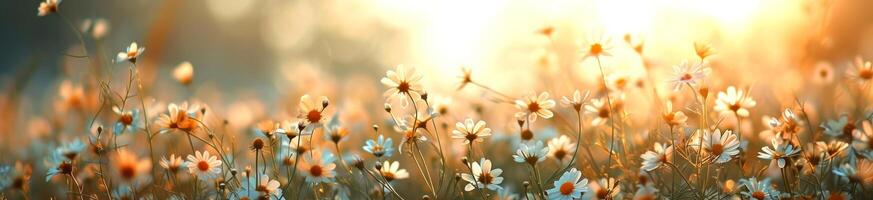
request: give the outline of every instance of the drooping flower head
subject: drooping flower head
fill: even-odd
[[[703,43],[695,42],[694,45],[695,52],[698,57],[702,60],[704,60],[708,57],[714,54],[714,53],[713,49],[711,45],[707,43]]]
[[[45,2],[41,2],[38,8],[38,16],[45,16],[52,13],[56,13],[58,11],[58,7],[61,2],[61,0],[46,0]]]

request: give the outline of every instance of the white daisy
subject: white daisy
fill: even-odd
[[[725,163],[731,160],[732,156],[739,154],[740,142],[735,134],[731,130],[727,130],[723,133],[717,128],[713,133],[708,130],[703,130],[703,141],[701,145],[700,140],[700,136],[696,134],[701,134],[700,130],[692,137],[692,141],[690,145],[695,148],[702,146],[704,151],[708,154],[714,163]]]
[[[740,193],[748,199],[761,200],[774,200],[779,199],[779,192],[772,188],[768,179],[761,181],[757,181],[756,177],[752,177],[748,179],[739,180],[746,189],[747,190]]]
[[[300,163],[298,169],[304,172],[306,177],[306,182],[312,184],[323,183],[327,183],[331,182],[336,175],[336,164],[332,163],[337,159],[331,152],[318,150],[313,150],[311,153],[303,154],[304,162]]]
[[[310,124],[319,124],[326,118],[323,112],[329,101],[326,96],[322,96],[318,102],[307,94],[304,94],[300,99],[299,107],[300,117]]]
[[[757,103],[751,97],[742,90],[738,90],[733,86],[729,86],[726,92],[719,92],[717,95],[716,107],[713,109],[723,115],[736,115],[740,117],[749,117],[749,110],[747,109],[754,107]]]
[[[400,169],[399,166],[400,163],[398,161],[390,162],[386,160],[382,165],[381,168],[378,169],[382,177],[389,182],[393,181],[394,180],[405,179],[409,177],[409,173],[404,169]]]
[[[585,106],[586,113],[594,116],[591,123],[592,126],[598,126],[606,123],[609,119],[611,114],[607,100],[606,101],[605,97],[600,99],[593,99],[590,104]]]
[[[261,176],[260,174],[260,180],[257,182],[256,191],[263,193],[267,195],[273,196],[277,197],[277,198],[282,196],[282,189],[278,187],[280,187],[280,182],[276,180],[271,180],[266,174],[262,174]]]
[[[857,56],[852,64],[853,68],[848,68],[847,73],[848,77],[857,81],[862,84],[867,82],[873,79],[873,64],[869,61],[865,61],[859,56]]]
[[[673,70],[671,78],[669,81],[673,84],[673,89],[677,91],[684,85],[696,86],[698,82],[703,79],[711,73],[711,69],[705,66],[701,63],[697,64],[691,64],[686,61],[684,61],[678,65],[673,66]]]
[[[655,143],[654,147],[654,151],[648,151],[640,156],[643,160],[641,169],[648,171],[652,171],[662,165],[671,161],[673,154],[672,156],[673,147],[665,144]]]
[[[166,170],[174,174],[178,172],[180,168],[182,168],[187,167],[181,156],[175,156],[175,154],[170,154],[172,155],[168,158],[162,156],[161,160],[159,163],[160,166]]]
[[[870,121],[862,121],[862,127],[859,129],[852,129],[852,145],[855,149],[860,150],[865,150],[873,148],[873,126]]]
[[[550,149],[544,146],[542,141],[537,141],[531,145],[525,143],[521,143],[515,154],[512,156],[515,162],[520,163],[527,163],[531,165],[535,165],[537,163],[544,161]]]
[[[500,177],[503,171],[502,169],[498,169],[496,168],[492,169],[492,165],[490,160],[482,158],[480,162],[472,162],[470,166],[472,170],[472,174],[463,173],[461,176],[463,180],[467,181],[468,183],[465,187],[465,191],[471,191],[475,189],[480,189],[499,190],[503,188],[499,184],[503,182],[503,177]]]
[[[589,182],[589,188],[590,192],[583,193],[582,199],[598,200],[601,199],[622,199],[621,187],[616,179],[612,178],[603,178],[598,181],[593,182]]]
[[[541,92],[539,96],[533,95],[528,96],[523,99],[516,100],[515,103],[516,106],[520,111],[515,114],[516,118],[521,119],[526,119],[530,122],[536,121],[537,117],[541,117],[547,119],[551,118],[554,114],[550,109],[554,108],[556,104],[555,100],[549,99],[549,92]]]
[[[420,82],[423,76],[415,72],[415,68],[410,67],[406,67],[403,65],[398,65],[396,70],[388,70],[385,77],[380,80],[381,83],[389,88],[384,94],[384,96],[396,98],[401,100],[401,106],[406,107],[408,104],[408,98],[420,98],[420,95],[423,90]]]
[[[833,159],[833,158],[845,156],[848,148],[849,144],[845,142],[834,140],[827,143],[820,141],[815,143],[815,147],[819,152],[823,152],[827,157],[829,159]]]
[[[485,137],[491,136],[491,129],[486,127],[486,122],[480,120],[475,123],[471,118],[467,118],[464,123],[458,122],[456,124],[456,129],[452,131],[452,138],[457,139],[462,139],[464,144],[468,144],[472,142],[483,142]]]
[[[575,90],[572,96],[573,97],[570,97],[566,96],[562,97],[562,103],[568,106],[570,106],[574,108],[577,112],[581,110],[582,106],[587,102],[590,96],[590,91],[586,91],[583,95],[579,90]]]
[[[175,130],[179,130],[185,132],[190,133],[196,130],[201,125],[198,121],[202,116],[202,112],[200,112],[199,106],[195,104],[190,105],[186,102],[179,105],[172,103],[168,105],[167,113],[161,115],[156,124],[161,128],[160,133],[166,133]]]
[[[145,177],[144,175],[150,173],[147,171],[151,170],[152,165],[149,159],[139,160],[136,155],[125,149],[121,149],[118,153],[113,161],[112,165],[117,170],[117,174],[121,179],[121,180],[129,183],[137,181],[139,177]]]
[[[665,111],[662,115],[662,117],[666,123],[672,127],[677,126],[681,126],[685,124],[688,118],[682,111],[673,111],[673,107],[672,102],[667,101],[669,102],[666,103]]]
[[[548,156],[560,161],[568,161],[572,158],[571,152],[574,152],[577,144],[571,142],[569,138],[565,135],[561,135],[560,137],[551,139],[547,144],[549,152],[548,151]]]
[[[220,176],[221,170],[222,161],[215,156],[211,156],[208,151],[203,151],[202,153],[199,151],[195,151],[195,155],[188,155],[187,158],[188,162],[187,164],[190,173],[198,178],[203,181],[208,181],[208,180],[216,178]]]
[[[128,61],[132,63],[136,63],[137,57],[141,55],[145,50],[145,48],[143,47],[138,47],[137,43],[133,42],[123,51],[118,53],[115,62],[119,62]]]

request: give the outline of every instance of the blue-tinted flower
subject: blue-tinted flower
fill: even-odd
[[[552,200],[568,200],[577,199],[581,198],[582,194],[589,192],[588,184],[588,180],[582,177],[582,173],[575,168],[573,168],[566,172],[557,180],[553,183],[554,187],[546,191],[549,199]]]
[[[45,181],[48,182],[55,176],[58,175],[71,174],[73,169],[72,161],[60,155],[61,154],[54,153],[51,157],[46,160],[46,165],[49,169],[46,173]]]
[[[2,190],[10,186],[12,182],[12,178],[11,174],[12,170],[12,166],[6,165],[2,166],[0,166],[0,190]]]
[[[391,157],[394,150],[393,146],[393,142],[391,138],[380,134],[376,140],[370,139],[365,142],[365,146],[363,146],[363,150],[367,151],[377,157]]]
[[[76,158],[86,147],[86,145],[78,138],[71,141],[60,146],[56,149],[55,154],[62,156],[71,161],[76,159]]]
[[[833,170],[833,173],[850,183],[854,183],[867,184],[873,182],[873,163],[869,160],[863,159],[859,159],[854,166],[847,163]]]
[[[118,119],[114,126],[113,132],[115,135],[119,135],[123,133],[135,133],[136,129],[142,126],[141,118],[139,110],[129,110],[125,111],[117,107],[113,107],[113,111],[118,115]]]

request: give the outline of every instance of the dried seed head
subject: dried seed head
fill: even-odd
[[[424,100],[426,103],[428,99],[428,93],[426,92],[422,92],[420,96],[422,100]]]
[[[360,170],[363,170],[364,168],[364,160],[359,157],[355,156],[353,163],[353,166]]]
[[[373,167],[377,170],[381,170],[382,166],[382,163],[376,162],[375,166]]]
[[[71,174],[73,169],[73,164],[65,161],[61,163],[58,168],[61,172],[63,174]]]
[[[700,91],[698,91],[701,96],[705,98],[708,97],[709,89],[708,87],[704,86],[703,86],[698,89]]]
[[[265,144],[263,140],[260,138],[256,138],[252,143],[251,149],[257,151],[258,151],[264,148]]]
[[[297,125],[298,131],[302,133],[303,131],[306,127],[306,126],[301,120]]]

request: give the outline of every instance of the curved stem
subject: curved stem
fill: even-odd
[[[69,19],[62,15],[60,11],[57,11],[58,16],[68,25],[70,29],[74,31],[77,37],[77,38],[82,46],[82,49],[85,55],[81,57],[90,58],[85,43],[84,38],[80,30],[77,28],[75,26]]]
[[[614,148],[615,138],[615,123],[613,119],[614,114],[613,109],[608,87],[604,90],[607,101],[609,113],[609,118],[611,131],[609,153],[606,168],[610,168],[612,160]],[[598,65],[604,87],[607,85],[605,75],[600,58],[595,56]]]

